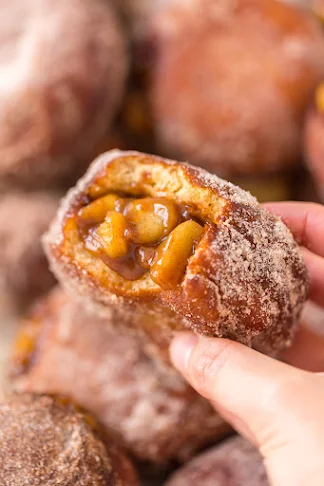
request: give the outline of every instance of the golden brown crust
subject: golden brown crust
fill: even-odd
[[[105,134],[122,98],[127,72],[128,64],[125,39],[117,18],[109,2],[102,0],[60,0],[53,2],[49,0],[33,0],[26,2],[14,0],[8,5],[5,0],[1,0],[0,5],[3,12],[0,23],[0,35],[2,50],[0,65],[9,77],[2,76],[2,88],[0,98],[0,121],[2,128],[0,136],[0,185],[19,184],[38,187],[71,178],[75,181],[78,174],[83,174],[89,157],[93,156],[96,145]]]
[[[252,446],[244,439],[240,437],[236,437],[227,441],[197,457],[175,473],[167,482],[165,486],[187,486],[190,484],[202,486],[269,486],[265,468],[261,457],[256,448]]]
[[[188,2],[174,0],[155,17],[153,31],[156,53],[151,95],[155,122],[162,153],[174,158],[189,160],[221,175],[244,174],[275,171],[287,168],[299,162],[301,149],[301,135],[305,111],[317,82],[324,76],[324,38],[319,25],[304,11],[275,0],[241,0],[233,2],[222,0],[215,2],[208,0],[192,0]]]
[[[27,486],[73,486],[80,484],[87,486],[138,486],[135,472],[130,464],[113,443],[107,441],[103,442],[97,433],[87,421],[84,415],[77,411],[73,406],[53,397],[24,394],[11,396],[0,404],[0,458],[1,462],[0,479],[2,485],[19,486],[23,484]]]
[[[289,343],[307,293],[307,279],[305,266],[298,248],[291,234],[281,220],[263,209],[250,194],[196,167],[134,152],[113,151],[104,154],[95,161],[88,172],[70,192],[63,201],[57,217],[45,239],[45,248],[54,272],[65,287],[83,299],[101,307],[110,306],[142,312],[160,314],[162,328],[165,308],[171,309],[177,328],[186,327],[211,336],[229,337],[250,345],[256,335],[259,342],[266,330],[268,344],[276,350],[286,347]],[[99,259],[92,256],[85,248],[76,226],[75,211],[84,204],[84,195],[96,191],[111,191],[152,196],[161,195],[180,203],[190,205],[193,214],[199,215],[200,220],[211,221],[210,225],[189,261],[184,278],[180,286],[173,291],[163,290],[151,280],[148,274],[134,282],[127,281],[111,270]],[[167,325],[171,322],[169,312]]]
[[[125,447],[139,459],[161,463],[176,459],[184,460],[205,444],[219,440],[230,429],[205,399],[199,396],[181,377],[177,372],[160,361],[149,357],[145,340],[131,334],[120,318],[114,324],[114,313],[108,318],[101,318],[83,309],[79,304],[72,301],[60,290],[56,290],[50,297],[39,303],[29,321],[25,322],[16,344],[11,363],[11,371],[14,387],[20,391],[63,394],[94,414],[103,426],[115,432]],[[36,339],[35,344],[31,346],[31,339]]]

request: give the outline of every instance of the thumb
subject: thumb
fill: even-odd
[[[235,428],[258,446],[261,453],[264,457],[271,484],[278,486],[295,485],[293,486],[323,485],[324,469],[323,457],[324,445],[324,420],[323,416],[324,398],[324,375],[302,371],[263,355],[238,343],[222,339],[201,337],[190,333],[181,333],[173,340],[170,351],[173,363],[197,391],[211,401],[215,407]]]
[[[237,430],[262,449],[267,447],[276,448],[278,443],[289,440],[295,437],[303,417],[305,407],[312,408],[314,403],[307,404],[307,387],[311,386],[311,380],[318,376],[299,370],[261,354],[243,345],[225,339],[209,338],[198,336],[187,332],[176,335],[171,345],[170,354],[174,365],[197,391],[212,402],[215,407]],[[303,396],[303,400],[298,399]]]

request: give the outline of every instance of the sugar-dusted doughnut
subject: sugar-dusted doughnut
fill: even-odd
[[[190,328],[205,335],[231,338],[250,345],[256,339],[272,351],[284,348],[289,344],[307,292],[307,279],[305,266],[299,249],[291,234],[281,220],[260,206],[249,193],[197,167],[135,152],[112,151],[104,154],[95,161],[87,173],[63,200],[56,219],[45,238],[45,247],[54,272],[65,287],[86,301],[101,307],[110,306],[134,313],[148,312],[159,316],[160,327]]]
[[[311,15],[299,8],[274,0],[239,0],[232,2],[225,0],[194,0],[190,1],[172,0],[154,18],[153,37],[156,49],[152,78],[152,103],[157,135],[160,141],[160,151],[167,156],[187,160],[202,166],[213,172],[228,176],[234,173],[244,174],[285,170],[298,162],[301,151],[301,134],[305,112],[314,88],[324,73],[324,37],[320,27]]]
[[[109,317],[101,318],[84,310],[80,304],[72,301],[61,290],[56,290],[46,299],[37,304],[31,316],[25,322],[16,340],[11,362],[11,377],[14,388],[20,391],[62,394],[92,413],[105,428],[115,431],[126,449],[141,460],[164,463],[174,459],[185,459],[202,446],[221,438],[230,429],[206,400],[198,395],[175,370],[156,359],[152,359],[146,349],[146,343],[123,328],[120,317],[114,325],[114,311]]]
[[[49,269],[48,264],[41,245],[41,236],[47,229],[54,215],[58,205],[59,195],[54,193],[36,192],[32,193],[18,192],[9,192],[0,196],[0,283],[1,293],[6,293],[9,298],[23,303],[38,295],[47,291],[56,281]]]
[[[126,41],[117,17],[109,0],[30,0],[13,0],[9,3],[5,0],[0,0],[2,14],[0,24],[1,56],[0,60],[1,74],[0,97],[0,185],[19,184],[30,186],[51,185],[83,172],[87,159],[93,155],[96,145],[104,135],[120,103],[124,89],[128,66]]]
[[[137,486],[138,482],[132,466],[128,460],[112,441],[109,436],[103,437],[91,417],[85,415],[64,399],[45,396],[39,396],[27,394],[21,395],[13,394],[0,403],[0,481],[2,485],[19,486],[23,485],[30,486],[74,486],[78,484],[84,486]]]
[[[206,452],[194,459],[179,470],[169,479],[165,486],[187,486],[190,484],[202,486],[269,486],[265,468],[263,464],[262,458],[258,451],[242,438],[236,437],[225,442],[219,446]]]

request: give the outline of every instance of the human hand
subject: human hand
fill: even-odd
[[[293,344],[282,357],[287,362],[297,367],[310,371],[320,372],[324,371],[324,206],[312,203],[292,202],[284,202],[280,203],[269,203],[265,205],[269,210],[280,216],[292,232],[295,238],[302,248],[310,279],[310,300],[306,305],[301,319],[301,323],[294,340]]]
[[[173,363],[195,389],[210,401],[225,419],[239,432],[258,447],[264,459],[272,486],[324,486],[324,375],[307,372],[270,358],[241,344],[223,339],[202,337],[189,332],[180,334],[173,340],[170,351]]]
[[[175,366],[198,392],[210,400],[217,410],[243,435],[257,445],[264,458],[270,480],[274,486],[319,486],[324,484],[324,374],[310,373],[272,359],[242,345],[225,339],[208,338],[185,332],[176,336],[170,348],[171,358]],[[267,208],[280,215],[292,231],[298,242],[302,245],[310,278],[310,298],[317,304],[324,303],[324,207],[315,204],[291,203],[267,204]],[[320,342],[318,338],[320,331],[314,326],[302,327],[292,350],[286,354],[285,358],[306,368],[324,371],[324,336]],[[310,304],[304,318],[309,325],[309,315],[314,320],[314,304]],[[323,319],[324,310],[316,308],[319,314],[318,323]],[[303,348],[303,340],[307,333],[307,346]]]

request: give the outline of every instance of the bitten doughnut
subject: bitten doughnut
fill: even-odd
[[[85,415],[63,399],[46,396],[27,395],[13,395],[0,403],[0,481],[2,485],[19,486],[76,486],[138,486],[135,472],[129,461],[116,447],[108,437],[103,438],[91,418]]]
[[[50,223],[55,214],[58,204],[59,194],[40,192],[28,193],[20,192],[10,192],[0,196],[0,285],[1,293],[5,293],[14,300],[21,302],[26,302],[36,296],[47,291],[56,281],[49,269],[48,264],[41,245],[41,236],[47,230]]]
[[[225,442],[219,446],[206,452],[194,459],[174,474],[165,486],[187,486],[191,484],[199,486],[269,486],[265,468],[263,464],[262,458],[255,448],[242,438],[236,437]]]
[[[9,3],[5,0],[0,0],[2,14],[0,24],[1,55],[0,116],[0,186],[15,184],[38,187],[62,182],[65,178],[76,180],[76,174],[84,173],[86,161],[93,156],[96,145],[105,134],[122,98],[128,69],[127,48],[125,38],[109,0],[33,0],[29,1],[13,0]]]
[[[284,348],[290,343],[307,291],[307,275],[301,254],[291,234],[281,220],[263,209],[249,193],[197,167],[135,152],[112,151],[102,155],[92,165],[88,172],[63,200],[57,217],[44,240],[45,248],[53,270],[64,287],[86,302],[104,309],[111,306],[133,313],[149,312],[159,316],[160,328],[189,328],[210,336],[226,337],[251,345],[257,340],[259,348],[265,346],[269,352]]]
[[[230,429],[205,399],[199,396],[181,377],[174,369],[148,355],[144,342],[123,329],[120,317],[114,327],[114,313],[108,318],[101,318],[84,310],[80,304],[72,301],[58,288],[47,299],[40,301],[22,327],[15,344],[11,362],[11,378],[15,390],[32,392],[62,394],[92,413],[103,426],[116,432],[124,447],[139,459],[156,463],[164,463],[173,459],[185,460],[202,446],[221,439]]]
[[[324,82],[318,86],[318,87],[315,93],[315,98],[313,106],[309,110],[305,126],[305,133],[304,137],[307,166],[312,176],[322,199],[324,196]]]
[[[324,36],[317,22],[302,9],[273,0],[247,0],[227,1],[193,0],[189,2],[173,0],[153,18],[152,31],[156,52],[152,73],[151,94],[156,131],[160,144],[160,153],[173,158],[185,159],[220,175],[247,174],[285,170],[297,163],[301,152],[301,136],[304,114],[314,88],[324,74]]]

